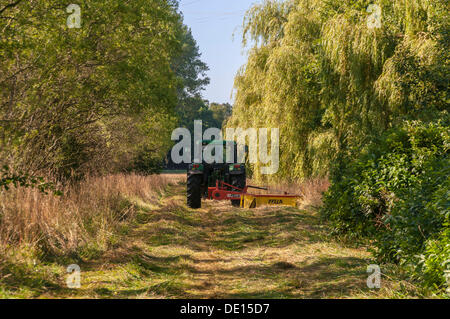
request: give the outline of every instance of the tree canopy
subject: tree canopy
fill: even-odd
[[[347,1],[305,0],[283,1],[266,1],[261,4],[253,6],[247,13],[243,26],[243,45],[250,48],[247,64],[240,70],[235,80],[236,98],[233,115],[228,125],[234,127],[281,127],[281,167],[277,178],[303,179],[313,176],[322,176],[328,173],[330,165],[336,161],[351,157],[377,135],[407,119],[419,119],[429,120],[441,116],[441,112],[446,112],[448,104],[448,2],[443,0],[377,1],[355,0]],[[368,21],[371,14],[366,9],[373,3],[382,7],[381,28],[369,28]]]
[[[67,4],[54,0],[32,1],[12,1],[0,1],[0,125],[0,152],[1,164],[10,166],[13,170],[51,175],[59,179],[65,179],[86,174],[135,169],[148,171],[163,158],[171,145],[170,135],[185,110],[199,102],[203,107],[200,91],[210,81],[204,75],[208,68],[200,59],[197,46],[178,9],[178,1],[162,0],[139,0],[128,2],[116,0],[96,1],[88,0],[80,1],[81,28],[68,28],[66,22],[68,17]]]

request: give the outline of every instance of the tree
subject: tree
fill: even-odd
[[[169,147],[170,133],[178,98],[179,78],[172,68],[174,61],[183,54],[182,42],[186,35],[186,29],[177,10],[177,2],[162,0],[140,0],[129,2],[114,0],[98,1],[86,0],[81,2],[82,24],[81,29],[69,29],[66,25],[67,14],[65,5],[55,0],[37,1],[11,1],[5,5],[0,5],[0,114],[0,155],[2,163],[31,174],[51,172],[57,179],[66,179],[75,176],[81,177],[87,173],[126,169],[144,150],[162,158]],[[133,140],[122,138],[129,133]]]
[[[205,102],[202,97],[201,92],[210,81],[206,74],[209,69],[207,65],[201,61],[201,54],[189,28],[184,27],[181,37],[182,49],[182,53],[179,57],[175,59],[174,68],[176,74],[179,80],[178,93],[178,102],[176,112],[179,118],[179,125],[193,130],[194,121],[200,119],[200,114],[201,110],[207,107]]]
[[[255,5],[247,12],[243,25],[243,46],[250,46],[248,62],[238,73],[235,80],[236,98],[232,116],[227,125],[234,127],[279,127],[281,131],[280,170],[276,178],[303,179],[313,176],[323,176],[327,174],[331,165],[337,162],[346,163],[348,158],[353,158],[372,140],[386,130],[397,125],[408,119],[432,120],[447,108],[448,76],[448,19],[446,1],[385,1],[375,1],[383,10],[381,29],[368,28],[368,1],[358,0],[335,2],[321,0],[299,1],[265,1],[261,4]]]
[[[221,104],[217,103],[211,103],[209,107],[209,108],[213,114],[213,117],[217,124],[217,128],[222,128],[222,127],[232,114],[232,106],[228,103]]]

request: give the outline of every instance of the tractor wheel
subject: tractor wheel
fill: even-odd
[[[201,189],[203,177],[202,175],[196,175],[190,174],[188,175],[187,184],[187,206],[193,209],[197,209],[201,208],[201,200],[202,198]]]
[[[245,174],[241,174],[243,175],[236,175],[231,177],[231,185],[235,186],[241,189],[243,189],[246,185],[246,178]],[[236,207],[240,207],[240,200],[231,200],[231,202],[232,206]]]

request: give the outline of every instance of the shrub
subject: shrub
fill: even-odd
[[[325,196],[322,213],[332,224],[335,233],[374,239],[376,256],[382,261],[393,261],[414,266],[414,273],[427,287],[442,288],[444,284],[444,263],[450,256],[448,252],[448,229],[450,222],[450,167],[448,152],[450,143],[448,117],[441,117],[448,119],[433,123],[407,122],[401,127],[389,131],[366,148],[357,159],[344,161],[332,173],[332,185]]]
[[[441,235],[437,240],[431,240],[427,242],[425,252],[420,257],[416,271],[421,276],[426,287],[438,290],[443,293],[445,288],[450,289],[450,283],[448,277],[448,273],[450,270],[450,224],[447,223],[444,230]]]

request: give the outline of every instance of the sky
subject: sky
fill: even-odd
[[[194,37],[200,49],[202,56],[202,60],[209,66],[210,70],[208,73],[211,83],[203,93],[204,98],[211,102],[226,103],[232,103],[232,93],[235,76],[240,67],[246,63],[247,57],[241,43],[242,27],[242,23],[245,12],[250,8],[253,3],[260,2],[256,0],[180,0],[180,9],[184,16],[184,23],[191,28]]]

